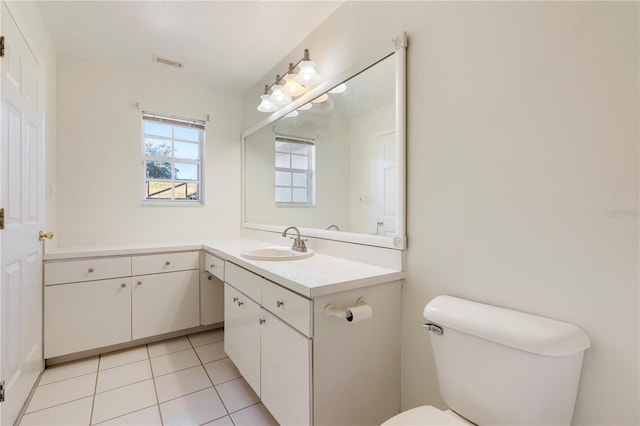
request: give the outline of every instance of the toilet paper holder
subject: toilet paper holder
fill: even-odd
[[[333,316],[341,319],[345,319],[349,322],[354,321],[354,315],[352,311],[353,308],[367,305],[365,300],[363,297],[359,297],[356,301],[356,303],[354,306],[344,309],[339,308],[331,303],[326,306],[324,312],[326,316]],[[368,319],[370,316],[367,317],[363,319]],[[356,319],[357,322],[360,319]],[[368,308],[371,310],[371,307]]]

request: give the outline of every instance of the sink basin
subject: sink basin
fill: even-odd
[[[256,249],[242,252],[241,255],[246,258],[254,260],[281,261],[302,259],[310,257],[314,254],[313,250],[309,249],[305,252],[298,252],[286,247],[269,247],[267,248]]]

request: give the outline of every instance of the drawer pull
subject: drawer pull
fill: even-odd
[[[237,302],[239,300],[238,297],[233,297],[232,301],[233,299],[233,302]]]
[[[93,273],[94,272],[94,268],[89,268],[88,271],[88,273]]]
[[[239,307],[243,306],[244,304],[244,302],[242,301],[238,301],[237,303]]]
[[[137,285],[139,286],[142,285],[142,281],[137,281]]]
[[[216,265],[215,264],[211,264],[210,267],[212,269],[214,269]]]
[[[265,323],[266,321],[265,319],[261,318],[259,320],[259,324],[261,325]]]
[[[121,286],[121,288],[126,288],[126,284],[124,283],[122,283]]]
[[[282,307],[284,304],[284,302],[279,300],[275,302],[277,303],[276,304],[278,308]]]
[[[165,264],[165,266],[169,266],[170,265],[170,261],[166,261]]]

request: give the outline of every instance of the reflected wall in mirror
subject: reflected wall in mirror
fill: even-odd
[[[247,136],[244,142],[244,222],[253,224],[288,225],[324,230],[330,228],[351,233],[396,236],[396,215],[398,211],[398,188],[396,154],[396,57],[392,54],[319,97]]]

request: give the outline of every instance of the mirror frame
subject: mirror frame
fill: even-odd
[[[277,120],[306,103],[389,57],[395,54],[396,130],[397,189],[396,202],[397,207],[396,224],[396,233],[392,236],[371,235],[340,231],[331,231],[313,228],[298,227],[302,235],[309,237],[401,250],[405,250],[407,242],[406,229],[406,91],[406,61],[407,35],[404,33],[392,40],[393,50],[383,57],[373,62],[369,61],[357,65],[318,85],[288,105],[273,113],[267,118],[242,132],[241,165],[241,229],[245,229],[281,233],[286,226],[278,225],[250,223],[246,222],[246,195],[245,191],[246,169],[245,161],[247,137]],[[297,226],[293,223],[288,225]]]

